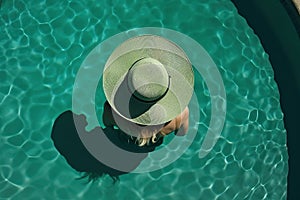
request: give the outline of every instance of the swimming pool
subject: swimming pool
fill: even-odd
[[[0,23],[0,77],[1,81],[0,94],[0,122],[1,126],[0,161],[0,197],[4,199],[81,199],[248,199],[285,199],[286,195],[288,165],[287,164],[286,134],[279,102],[279,95],[272,68],[259,40],[229,0],[214,0],[197,2],[192,5],[185,1],[147,1],[140,3],[122,0],[97,2],[93,1],[43,1],[36,3],[29,1],[2,1]],[[65,110],[72,108],[72,94],[74,81],[79,68],[90,51],[101,42],[114,35],[131,28],[146,27],[162,27],[178,31],[187,35],[202,45],[211,56],[218,67],[225,85],[227,100],[227,115],[224,128],[220,138],[211,152],[203,158],[199,160],[198,152],[208,127],[211,107],[209,92],[201,74],[196,73],[195,92],[199,101],[200,113],[200,120],[196,121],[191,115],[191,124],[198,125],[196,137],[190,147],[178,160],[166,167],[152,172],[140,174],[127,174],[120,177],[120,181],[114,185],[108,176],[93,184],[82,180],[74,180],[80,175],[69,166],[65,160],[56,150],[50,138],[52,126],[56,117]]]

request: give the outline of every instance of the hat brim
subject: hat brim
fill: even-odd
[[[187,57],[179,47],[170,41],[158,36],[150,35],[145,35],[130,39],[121,44],[112,54],[106,63],[103,75],[103,84],[104,92],[109,103],[114,110],[120,115],[130,121],[138,124],[147,125],[155,125],[162,124],[171,120],[181,113],[188,104],[193,93],[194,77],[192,67]],[[164,65],[169,75],[169,89],[162,98],[154,102],[145,102],[135,98],[133,94],[126,89],[126,77],[128,71],[135,61],[145,57],[149,57],[154,58]]]

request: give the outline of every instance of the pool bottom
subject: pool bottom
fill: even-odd
[[[0,94],[1,101],[0,118],[1,127],[0,158],[0,198],[5,199],[94,199],[98,197],[102,199],[111,199],[154,200],[158,198],[165,200],[174,199],[186,199],[190,200],[201,199],[285,199],[286,195],[287,154],[286,147],[286,134],[283,124],[277,87],[273,79],[273,71],[267,56],[258,39],[243,18],[239,16],[231,2],[227,0],[196,1],[192,4],[186,0],[166,1],[152,0],[145,3],[119,0],[115,5],[108,1],[45,1],[37,2],[20,0],[21,1],[3,1],[0,17],[0,75],[1,79]],[[209,125],[211,113],[211,97],[203,78],[196,72],[195,89],[200,109],[195,111],[200,112],[200,120],[191,119],[191,129],[197,131],[197,136],[186,152],[175,162],[159,170],[147,173],[129,174],[120,177],[121,181],[113,186],[109,177],[104,177],[94,184],[86,184],[86,180],[75,180],[79,175],[56,150],[50,138],[52,125],[59,114],[72,107],[72,94],[76,73],[87,54],[98,44],[113,35],[133,28],[146,26],[163,27],[182,32],[196,40],[207,50],[217,65],[226,87],[227,101],[227,114],[225,126],[221,136],[216,145],[206,157],[199,159],[199,150]],[[175,154],[166,154],[169,159]]]

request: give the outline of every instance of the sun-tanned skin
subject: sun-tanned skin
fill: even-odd
[[[178,136],[186,135],[185,134],[187,133],[189,124],[189,111],[188,107],[186,107],[181,114],[180,114],[172,120],[160,130],[161,133],[167,135],[174,131],[178,132],[175,134]]]
[[[174,119],[167,123],[166,124],[160,131],[163,135],[167,135],[175,131],[176,135],[178,136],[182,136],[186,134],[188,130],[189,122],[189,111],[188,107],[186,107],[181,114],[180,114],[174,118]],[[111,113],[111,108],[107,101],[104,106],[103,122],[106,127],[107,125],[107,127],[116,125],[116,124]]]

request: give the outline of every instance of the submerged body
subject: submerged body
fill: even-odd
[[[172,120],[164,124],[161,129],[157,130],[153,132],[153,128],[150,124],[150,126],[145,126],[143,127],[143,131],[136,137],[135,137],[128,135],[126,135],[132,139],[135,139],[135,143],[136,143],[140,146],[154,144],[165,136],[173,132],[178,136],[182,136],[186,134],[188,130],[189,122],[189,110],[187,106],[181,113]],[[108,102],[106,102],[104,106],[103,121],[103,122],[106,127],[113,127],[115,126],[119,128],[114,118],[112,113],[114,112]],[[128,125],[133,122],[131,122],[127,121]]]

